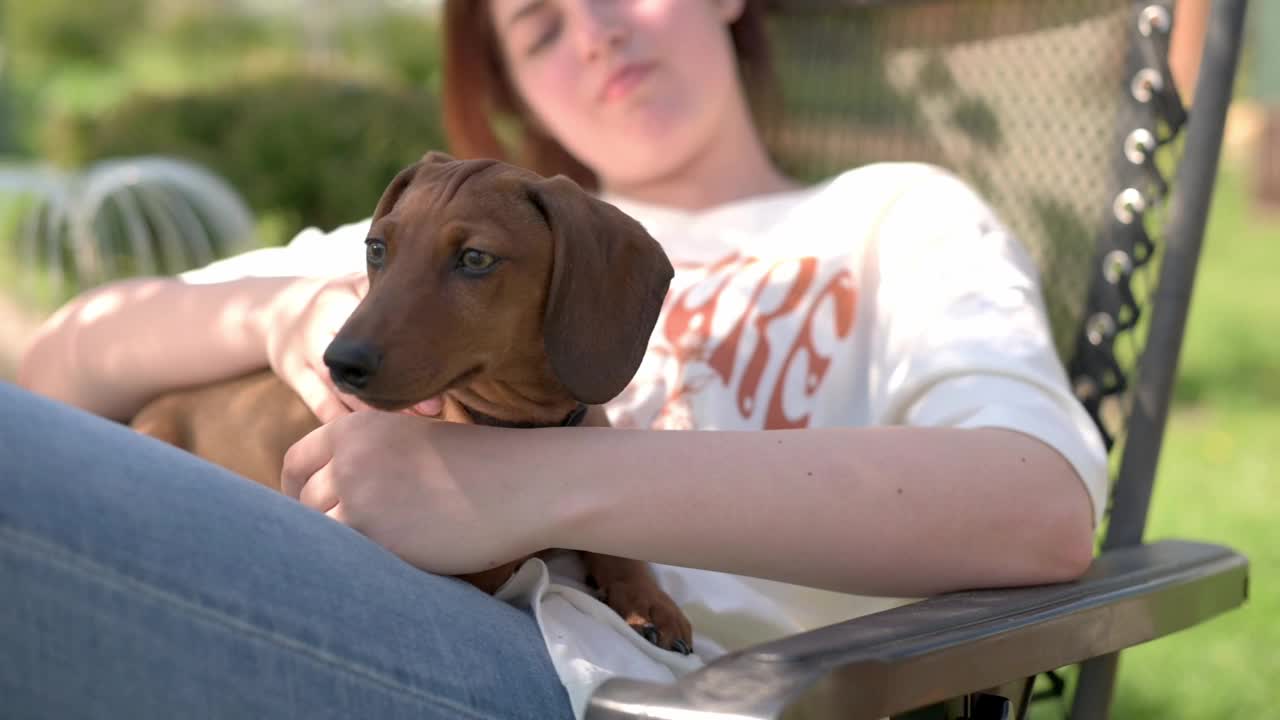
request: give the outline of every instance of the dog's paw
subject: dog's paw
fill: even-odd
[[[619,581],[601,589],[604,601],[623,618],[632,629],[657,647],[687,655],[692,652],[692,626],[674,601],[656,585]]]

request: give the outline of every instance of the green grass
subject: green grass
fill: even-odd
[[[1176,537],[1227,544],[1245,554],[1251,561],[1251,597],[1246,607],[1163,640],[1122,653],[1115,718],[1257,718],[1274,716],[1275,693],[1268,689],[1280,675],[1280,624],[1273,622],[1280,610],[1280,596],[1274,582],[1280,564],[1280,548],[1276,520],[1277,423],[1274,411],[1230,402],[1180,410],[1171,423],[1164,448],[1148,538]]]

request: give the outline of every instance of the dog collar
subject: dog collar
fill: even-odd
[[[486,414],[464,405],[463,408],[472,419],[475,424],[495,427],[527,429],[553,427],[567,427],[578,426],[583,422],[588,406],[583,403],[579,403],[561,422],[548,424],[520,421],[507,421]]]

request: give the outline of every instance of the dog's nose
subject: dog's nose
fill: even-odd
[[[322,359],[329,368],[332,379],[342,390],[359,390],[364,388],[380,366],[382,359],[382,352],[370,342],[337,338],[327,347]]]

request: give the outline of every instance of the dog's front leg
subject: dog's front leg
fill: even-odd
[[[594,553],[583,552],[583,559],[588,581],[601,591],[605,603],[622,617],[633,629],[652,643],[665,649],[687,654],[692,651],[692,625],[674,601],[658,584],[647,564],[638,560]]]

